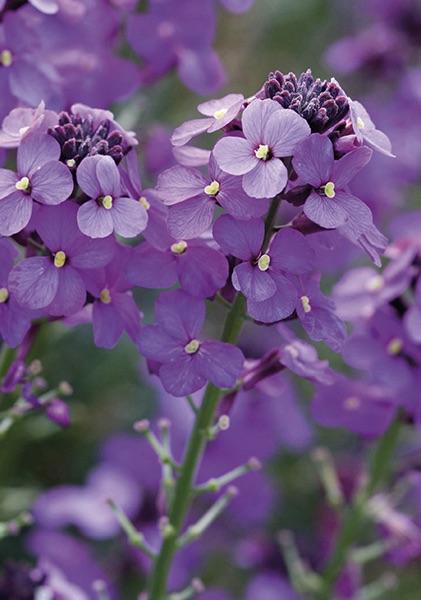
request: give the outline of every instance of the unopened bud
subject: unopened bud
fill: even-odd
[[[133,427],[136,432],[143,434],[150,430],[150,424],[149,420],[145,419],[143,419],[134,423]]]
[[[260,461],[260,460],[255,457],[251,457],[248,462],[247,464],[249,469],[252,471],[258,471],[262,468],[262,464]]]

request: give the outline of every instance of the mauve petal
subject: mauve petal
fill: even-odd
[[[206,382],[206,378],[201,374],[197,372],[193,365],[194,359],[191,355],[185,353],[181,357],[162,365],[159,370],[159,376],[164,387],[167,392],[176,397],[182,397],[194,393],[203,387]]]
[[[92,199],[80,206],[77,215],[77,221],[80,231],[85,235],[91,238],[104,238],[110,235],[114,229],[114,225],[111,211],[98,204],[95,200]]]
[[[183,355],[184,349],[180,346],[179,342],[163,331],[159,326],[154,325],[145,327],[141,331],[141,335],[139,339],[139,348],[141,353],[147,358],[162,363],[176,359]]]
[[[335,184],[335,186],[338,190],[343,189],[370,160],[373,153],[371,149],[363,146],[348,153],[334,163],[332,174],[332,180]]]
[[[203,133],[208,129],[213,122],[213,119],[209,118],[203,119],[197,119],[188,121],[184,123],[175,129],[171,137],[171,141],[174,146],[182,146],[188,142],[194,137]]]
[[[138,202],[130,198],[121,197],[114,200],[112,209],[110,210],[115,232],[122,237],[131,238],[140,234],[146,227],[148,220],[148,214],[145,208]]]
[[[17,303],[13,297],[8,300],[7,304],[0,304],[0,335],[4,340],[7,345],[13,348],[21,344],[31,324],[31,312],[21,308]]]
[[[80,232],[77,223],[76,217],[78,210],[78,205],[73,202],[66,202],[56,206],[48,206],[46,205],[40,206],[35,216],[35,225],[38,233],[48,248],[52,251],[64,250],[67,254],[69,249],[71,248],[75,240],[78,244],[84,237]]]
[[[240,137],[228,136],[218,141],[214,148],[213,153],[218,164],[221,169],[226,172],[233,175],[243,175],[253,169],[259,162],[254,153],[254,149],[253,145],[250,141]]]
[[[4,198],[0,199],[0,235],[7,236],[13,235],[21,231],[29,222],[32,214],[33,204],[31,197],[26,195],[19,191],[17,191]]]
[[[224,255],[215,249],[204,246],[191,246],[182,254],[178,256],[178,275],[181,287],[193,296],[203,298],[213,296],[220,288],[224,287],[228,277],[228,263]]]
[[[167,223],[169,231],[174,238],[179,239],[191,239],[199,236],[210,228],[212,224],[215,205],[214,200],[203,194],[203,195],[195,197],[170,207],[168,215],[168,221]]]
[[[19,178],[16,173],[10,170],[1,168],[0,171],[0,199],[4,198],[12,193],[16,192],[16,188],[15,185]]]
[[[407,333],[411,340],[418,344],[421,344],[421,308],[417,306],[413,306],[405,313],[404,318],[404,325]]]
[[[127,267],[127,279],[134,285],[149,288],[168,288],[173,286],[176,282],[178,277],[175,257],[169,252],[156,249],[147,243],[143,243],[135,249]]]
[[[332,311],[317,307],[312,308],[307,314],[300,310],[300,305],[298,305],[297,310],[303,327],[311,339],[315,341],[324,341],[330,348],[336,352],[340,351],[346,339],[346,329],[344,324]]]
[[[155,315],[156,321],[163,329],[168,334],[181,341],[186,343],[192,339],[198,337],[205,319],[205,303],[198,299],[181,290],[176,290],[165,292],[160,295],[155,305]]]
[[[96,165],[96,176],[100,186],[102,194],[106,195],[109,194],[114,198],[118,197],[121,193],[120,175],[118,169],[113,159],[109,156],[101,156]]]
[[[48,307],[49,314],[56,316],[68,316],[74,314],[83,308],[86,298],[86,288],[82,279],[78,272],[71,267],[65,267],[58,270],[58,287],[57,292],[52,302]]]
[[[307,183],[317,188],[329,181],[334,163],[333,145],[329,138],[316,133],[311,135],[300,143],[297,147],[295,151],[292,163],[295,171],[303,183]]]
[[[292,156],[298,144],[304,140],[311,132],[310,128],[306,120],[294,111],[289,109],[285,109],[273,113],[264,125],[263,138],[263,143],[268,144],[271,149],[274,156],[279,157],[285,157]]]
[[[41,134],[37,132],[30,132],[22,140],[17,153],[17,170],[20,176],[29,176],[35,172],[35,170],[39,168],[46,163],[53,160],[58,161],[61,152],[59,144],[53,137],[48,134]]]
[[[111,304],[105,304],[100,301],[96,301],[93,305],[92,318],[93,333],[95,345],[102,348],[112,349],[118,342],[124,331],[124,325],[116,308]]]
[[[208,150],[187,145],[183,147],[177,147],[179,146],[173,148],[173,155],[176,161],[181,165],[187,167],[197,167],[207,165],[209,161],[210,155],[210,151]]]
[[[166,170],[159,175],[156,190],[166,205],[170,205],[178,203],[203,193],[204,188],[208,183],[206,179],[199,170],[180,166],[177,165]]]
[[[379,130],[375,129],[366,133],[364,137],[365,141],[375,150],[389,157],[395,158],[395,156],[392,151],[392,145],[390,140],[386,134]]]
[[[348,218],[348,213],[341,205],[338,199],[339,194],[336,194],[334,199],[322,196],[315,192],[312,192],[305,202],[303,210],[305,214],[310,220],[324,228],[333,229],[345,224]]]
[[[381,343],[368,335],[360,334],[362,335],[354,335],[346,341],[342,349],[342,356],[347,364],[355,368],[365,370],[370,370],[373,363],[381,359],[384,355],[384,349]]]
[[[262,220],[258,219],[254,219],[247,221],[239,221],[228,215],[222,215],[215,223],[213,229],[213,234],[214,238],[225,254],[230,254],[245,261],[255,257],[259,254],[264,237],[264,224]]]
[[[195,356],[195,367],[198,372],[218,387],[225,388],[233,387],[241,373],[244,362],[244,357],[240,349],[231,344],[224,343],[219,341],[207,340],[201,344],[199,350]]]
[[[242,187],[242,178],[222,173],[221,178],[214,177],[220,182],[220,190],[216,198],[217,202],[231,215],[239,219],[247,219],[260,217],[266,214],[269,207],[269,203],[268,199],[259,199],[257,202],[255,198],[249,197],[244,191]]]
[[[71,172],[64,164],[57,161],[50,161],[37,170],[31,177],[31,196],[37,201],[44,204],[52,205],[56,205],[61,203],[68,199],[73,190],[73,180]]]
[[[14,267],[11,272],[9,278],[9,289],[15,296],[19,304],[27,308],[34,309],[39,309],[44,308],[50,304],[56,295],[59,282],[58,268],[55,268],[50,258],[44,257],[33,257],[24,260]]]
[[[120,293],[112,296],[112,303],[117,310],[123,322],[125,330],[134,343],[138,343],[141,329],[141,314],[135,301],[130,293]]]
[[[198,111],[202,114],[209,117],[213,117],[214,113],[221,110],[228,110],[234,105],[236,106],[239,102],[241,103],[244,99],[243,95],[239,94],[235,94],[231,93],[219,99],[214,99],[200,103],[197,107]],[[214,119],[218,121],[222,121],[224,119]]]
[[[214,92],[224,84],[225,78],[225,74],[223,66],[217,53],[211,48],[199,51],[195,51],[184,48],[178,51],[178,74],[182,82],[191,90],[201,95],[207,95]]]
[[[270,198],[275,196],[283,190],[288,180],[288,173],[286,168],[282,161],[276,158],[273,158],[267,161],[260,160],[256,166],[249,172],[244,175],[242,181],[244,190],[248,195],[254,198]]]
[[[245,137],[250,141],[253,146],[258,146],[261,144],[266,143],[263,139],[263,133],[267,122],[273,113],[282,112],[283,110],[279,103],[271,99],[267,99],[263,100],[259,99],[254,99],[247,107],[244,111],[242,117],[242,126]]]
[[[271,323],[279,321],[291,315],[295,308],[297,296],[297,291],[291,282],[286,278],[280,275],[276,275],[277,292],[273,296],[262,302],[256,302],[248,300],[247,305],[248,313],[252,318],[265,323]]]
[[[78,184],[84,193],[90,197],[95,199],[101,195],[101,187],[96,174],[96,167],[98,160],[102,157],[96,156],[88,156],[83,159],[77,169],[76,176]]]
[[[113,258],[115,251],[115,241],[113,237],[95,240],[81,235],[77,242],[77,247],[73,248],[71,259],[71,265],[77,269],[89,269],[105,267]]]
[[[270,254],[271,260],[270,267],[275,270],[284,271],[298,275],[310,272],[314,269],[314,264],[315,254],[304,235],[294,229],[288,228],[278,232],[272,239],[268,253]]]
[[[277,288],[275,283],[269,273],[261,271],[256,265],[252,265],[248,262],[244,262],[235,268],[233,274],[233,284],[236,289],[240,291],[249,299],[258,302],[260,302],[269,298],[276,292]]]

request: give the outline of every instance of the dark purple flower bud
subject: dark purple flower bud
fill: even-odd
[[[0,388],[0,391],[4,393],[9,393],[13,391],[23,378],[25,371],[25,365],[22,360],[18,359],[13,362],[10,366],[4,378]]]
[[[49,402],[46,409],[46,414],[49,419],[60,427],[65,428],[70,425],[70,418],[69,409],[66,403],[62,400],[58,398],[55,398]]]

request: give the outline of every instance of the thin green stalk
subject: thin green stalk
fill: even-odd
[[[352,546],[358,539],[365,521],[366,507],[368,500],[377,490],[387,476],[398,438],[401,422],[399,414],[384,435],[378,442],[374,449],[371,457],[367,482],[356,495],[352,503],[345,511],[342,526],[338,534],[334,550],[323,574],[321,591],[318,596],[318,600],[330,600],[332,596],[331,591],[348,558]]]

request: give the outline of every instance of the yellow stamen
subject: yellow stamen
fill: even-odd
[[[105,195],[102,199],[102,205],[105,209],[109,210],[112,208],[113,204],[113,199],[111,195]]]
[[[226,114],[227,113],[227,109],[225,108],[223,108],[218,110],[213,113],[213,117],[217,120],[222,119]]]
[[[76,164],[76,163],[75,159],[68,159],[67,161],[66,159],[66,164],[69,168],[73,168]]]
[[[384,281],[382,276],[380,275],[376,275],[371,278],[367,281],[365,286],[366,290],[371,291],[377,291],[381,289],[384,285]]]
[[[394,338],[388,343],[387,348],[387,352],[391,355],[395,355],[399,354],[403,347],[403,341],[398,338]]]
[[[15,187],[17,190],[21,191],[25,191],[29,188],[30,182],[28,177],[25,176],[20,179],[20,180],[16,182]]]
[[[0,63],[5,67],[9,67],[12,65],[13,61],[13,56],[10,50],[6,49],[5,49],[0,52]]]
[[[109,289],[105,288],[100,292],[100,299],[102,303],[107,304],[111,303],[111,297]]]
[[[269,153],[269,147],[268,145],[260,144],[258,149],[255,150],[255,156],[259,159],[263,160],[267,160]]]
[[[145,196],[141,196],[138,201],[146,210],[149,210],[150,206],[150,204],[146,198]]]
[[[192,339],[184,348],[185,352],[188,354],[193,354],[197,352],[200,346],[200,341],[196,339]]]
[[[365,124],[362,118],[361,117],[357,117],[357,125],[358,129],[363,129],[365,128]]]
[[[181,241],[173,243],[170,248],[171,250],[174,254],[181,254],[186,250],[187,246],[187,242],[183,240],[181,240]]]
[[[270,265],[270,257],[268,254],[264,254],[259,258],[258,263],[258,267],[260,271],[267,271]]]
[[[305,295],[302,295],[300,299],[301,301],[304,312],[304,313],[308,313],[310,312],[312,308],[311,306],[309,297]]]
[[[22,136],[29,130],[29,126],[25,126],[27,127],[21,127],[19,130],[19,135]]]
[[[214,180],[208,185],[204,187],[204,193],[210,196],[216,196],[218,193],[220,189],[220,184],[218,181]]]
[[[64,251],[61,250],[57,252],[56,253],[54,257],[54,266],[57,268],[62,268],[65,264],[67,259],[66,255]]]
[[[352,411],[358,410],[361,406],[361,402],[359,398],[354,396],[346,399],[345,398],[344,405],[345,409]]]
[[[335,184],[331,181],[330,181],[323,187],[324,193],[327,197],[331,199],[335,197],[336,194],[335,189]]]
[[[0,288],[0,304],[4,303],[8,300],[9,296],[9,292],[7,288],[3,287],[4,288]]]

